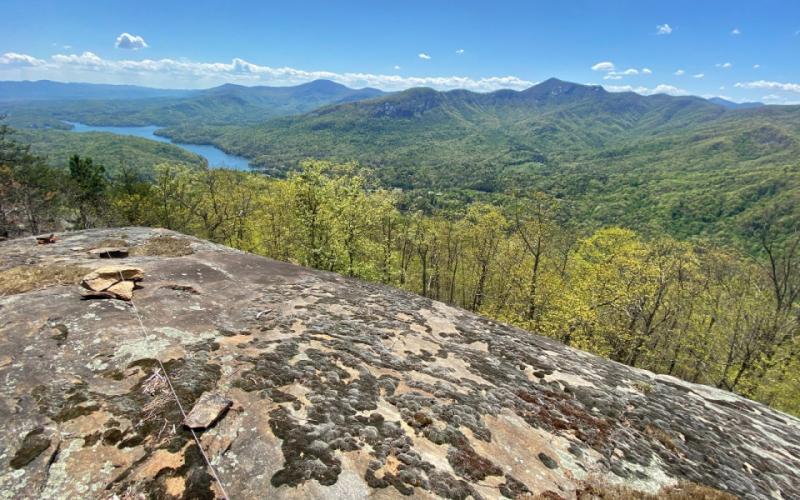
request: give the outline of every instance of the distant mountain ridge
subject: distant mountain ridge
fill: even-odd
[[[161,89],[132,85],[100,84],[86,83],[69,83],[46,80],[36,81],[0,81],[0,102],[59,100],[129,99],[141,99],[161,97],[183,97],[191,95],[194,91],[190,90]]]
[[[373,88],[353,89],[328,80],[317,80],[300,85],[283,87],[255,86],[251,87],[232,84],[227,84],[208,89],[174,91],[139,87],[90,84],[60,84],[56,82],[0,82],[0,111],[8,114],[13,124],[21,126],[64,128],[63,121],[75,121],[98,125],[116,125],[120,126],[151,125],[169,126],[188,122],[208,124],[235,124],[260,122],[273,117],[304,113],[325,105],[350,102],[386,95],[383,91]]]
[[[708,99],[708,101],[725,107],[731,109],[746,109],[757,108],[765,106],[765,104],[760,102],[743,102],[739,103],[735,102],[719,97],[713,97]]]

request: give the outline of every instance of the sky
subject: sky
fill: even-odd
[[[800,0],[775,0],[565,1],[384,1],[345,2],[307,0],[294,2],[198,0],[190,2],[137,0],[67,1],[3,0],[0,4],[0,80],[49,80],[78,82],[134,84],[166,88],[203,88],[231,82],[248,85],[292,85],[324,77],[352,87],[371,86],[391,91],[422,85],[441,89],[464,88],[481,92],[504,88],[522,89],[551,77],[579,83],[603,85],[608,90],[724,97],[736,101],[759,101],[775,104],[800,103]]]

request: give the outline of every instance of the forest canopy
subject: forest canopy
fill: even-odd
[[[586,227],[569,214],[568,202],[537,190],[512,190],[495,199],[416,208],[401,190],[384,188],[374,172],[357,164],[310,160],[281,180],[250,172],[201,168],[165,161],[145,171],[129,168],[109,169],[87,157],[72,156],[66,168],[52,166],[14,138],[12,129],[0,127],[0,236],[9,237],[64,228],[141,225],[164,227],[269,257],[397,287],[474,311],[623,363],[734,391],[794,414],[800,414],[800,338],[800,232],[777,207],[766,206],[741,229],[754,249],[750,255],[714,245],[684,242],[664,234],[643,233],[613,225]]]

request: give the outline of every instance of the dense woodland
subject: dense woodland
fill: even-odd
[[[666,234],[681,240],[722,243],[756,254],[761,246],[743,229],[759,219],[764,206],[771,206],[787,235],[800,213],[800,106],[765,106],[749,109],[732,109],[698,97],[606,92],[603,88],[550,79],[523,91],[503,90],[487,93],[416,88],[384,95],[373,89],[355,90],[324,80],[286,88],[223,86],[176,96],[109,99],[108,89],[91,87],[66,95],[67,90],[38,89],[62,100],[29,100],[39,84],[30,83],[16,101],[0,103],[11,124],[24,131],[20,139],[33,145],[33,150],[61,167],[72,153],[89,156],[114,172],[120,165],[148,169],[161,161],[192,163],[186,152],[167,144],[157,145],[140,139],[98,134],[86,138],[67,132],[65,120],[100,125],[160,125],[159,133],[181,142],[211,144],[249,159],[261,172],[283,178],[308,157],[341,163],[353,161],[371,169],[382,187],[403,189],[402,208],[433,213],[446,209],[460,209],[474,201],[505,205],[511,191],[543,191],[561,200],[561,212],[588,230],[614,225],[632,228],[650,238]],[[101,92],[94,100],[80,100],[91,92]]]
[[[385,189],[374,172],[355,163],[304,161],[300,169],[279,180],[259,174],[198,167],[177,163],[162,163],[143,170],[129,165],[108,170],[88,157],[71,156],[65,167],[53,166],[32,152],[5,125],[0,130],[0,237],[11,237],[63,228],[141,225],[165,227],[266,256],[402,288],[504,321],[623,363],[738,392],[794,414],[800,413],[800,228],[781,203],[763,204],[735,229],[753,250],[748,254],[710,244],[689,243],[649,231],[642,233],[616,226],[589,227],[577,221],[568,201],[531,189],[507,190],[491,200],[430,204],[420,211],[400,189]]]

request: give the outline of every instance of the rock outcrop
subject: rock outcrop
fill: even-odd
[[[649,498],[797,498],[800,491],[800,420],[729,393],[620,365],[546,339],[409,293],[270,260],[162,230],[128,228],[58,234],[52,244],[38,245],[33,237],[0,243],[0,498],[211,498],[222,494],[187,427],[159,365],[160,360],[187,414],[197,407],[197,435],[231,498],[385,498],[402,496],[458,498]],[[142,270],[133,303],[117,300],[82,300],[79,278],[105,264],[87,251],[104,246],[125,246],[131,254],[114,263]],[[35,270],[36,283],[27,283],[17,268]],[[3,276],[14,276],[14,285],[2,283]]]

